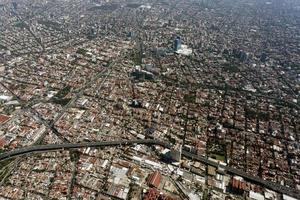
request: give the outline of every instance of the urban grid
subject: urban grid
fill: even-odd
[[[300,0],[0,0],[0,200],[253,200],[300,200]]]

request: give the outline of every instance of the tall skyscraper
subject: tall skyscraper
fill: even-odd
[[[181,47],[181,38],[179,36],[175,39],[174,44],[174,50],[176,51],[180,49]]]
[[[172,160],[176,162],[180,162],[181,161],[182,149],[182,145],[176,145],[175,147],[171,149],[170,154]]]

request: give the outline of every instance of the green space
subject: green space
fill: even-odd
[[[135,80],[144,81],[154,81],[154,76],[152,74],[148,74],[144,72],[138,71],[134,71],[129,74],[133,77],[134,77]]]
[[[129,3],[125,6],[131,8],[137,8],[141,6],[141,4],[137,3]]]
[[[270,117],[270,114],[265,112],[258,112],[257,115],[258,119],[264,121],[269,121]]]
[[[67,98],[63,99],[55,99],[54,98],[53,103],[58,104],[62,106],[64,106],[68,104],[71,99],[72,98]]]
[[[26,24],[23,22],[18,22],[14,24],[15,27],[22,28],[28,28],[27,24]]]
[[[249,119],[255,119],[256,117],[256,112],[253,110],[248,108],[246,109],[245,110],[245,116]]]
[[[208,200],[208,189],[205,189],[203,193],[203,200]]]
[[[236,73],[240,71],[238,65],[233,63],[227,63],[223,65],[224,72],[225,71],[229,73]]]
[[[56,104],[58,104],[62,106],[66,105],[67,104],[68,104],[71,99],[72,98],[65,98],[65,96],[69,93],[71,88],[70,86],[67,86],[61,90],[54,96],[50,99],[50,101]]]
[[[1,172],[0,175],[0,180],[3,180],[8,172],[9,172],[9,168],[4,168],[0,167]],[[2,170],[3,170],[3,171],[2,172]]]
[[[7,167],[10,163],[14,161],[14,159],[10,159],[12,160],[8,160],[1,162],[0,163],[0,180],[3,180],[6,175],[9,171],[10,167]]]
[[[300,63],[294,63],[290,65],[291,69],[294,70],[300,70]]]
[[[67,86],[65,87],[56,94],[53,98],[57,98],[60,99],[65,97],[70,91],[71,87],[69,86]]]
[[[212,159],[218,160],[224,162],[225,162],[225,155],[215,154],[216,153],[212,153],[208,155],[210,156],[208,157],[214,158]]]
[[[132,61],[133,61],[135,65],[141,65],[142,64],[142,60],[141,56],[139,52],[134,52],[133,54],[132,52],[131,58],[132,56]]]
[[[206,100],[201,104],[203,107],[209,107],[210,105],[210,101]]]
[[[59,23],[48,20],[38,20],[38,24],[39,23],[45,26],[53,29],[57,31],[62,31],[61,27],[60,29],[60,25]]]
[[[270,117],[269,113],[265,112],[257,112],[251,109],[247,108],[246,110],[245,108],[245,116],[249,119],[255,119],[257,118],[262,121],[268,121]]]
[[[88,51],[84,49],[80,48],[75,52],[82,55],[86,55],[86,54]]]
[[[7,47],[0,44],[0,49],[2,49],[7,50]]]
[[[195,103],[196,98],[195,94],[188,94],[184,95],[184,98],[185,102],[190,103]]]

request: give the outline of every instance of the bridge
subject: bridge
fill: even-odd
[[[0,162],[13,158],[22,156],[27,154],[47,152],[51,151],[70,150],[74,149],[91,147],[98,148],[110,146],[125,146],[139,144],[150,145],[148,146],[156,145],[161,146],[165,148],[170,148],[171,146],[169,143],[158,140],[150,139],[143,139],[145,140],[139,139],[141,140],[127,140],[111,141],[93,142],[75,143],[55,144],[41,145],[25,147],[10,151],[0,154]],[[291,196],[300,199],[300,194],[298,190],[284,186],[280,185],[280,184],[264,180],[259,177],[251,175],[243,171],[227,166],[225,166],[225,170],[228,174],[237,175],[243,177],[244,179],[262,186],[277,192]],[[183,150],[182,155],[186,157],[191,159],[196,160],[210,166],[219,167],[219,163],[208,159],[206,157],[194,154]]]

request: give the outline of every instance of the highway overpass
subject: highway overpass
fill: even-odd
[[[10,151],[0,154],[0,162],[13,158],[33,153],[38,153],[52,151],[69,150],[81,148],[92,147],[97,148],[101,147],[114,146],[124,146],[137,144],[152,145],[156,145],[161,146],[166,148],[170,148],[171,146],[170,144],[159,140],[150,139],[146,140],[131,140],[109,141],[96,142],[74,143],[41,145],[25,147]],[[226,166],[225,171],[230,174],[240,176],[249,181],[283,194],[289,195],[294,197],[300,199],[299,191],[295,189],[286,187],[276,183],[266,181],[258,177],[252,175],[240,170],[230,167]],[[219,165],[216,161],[209,160],[205,157],[198,155],[196,155],[186,151],[182,151],[182,155],[188,158],[199,161],[207,165],[218,167]]]

